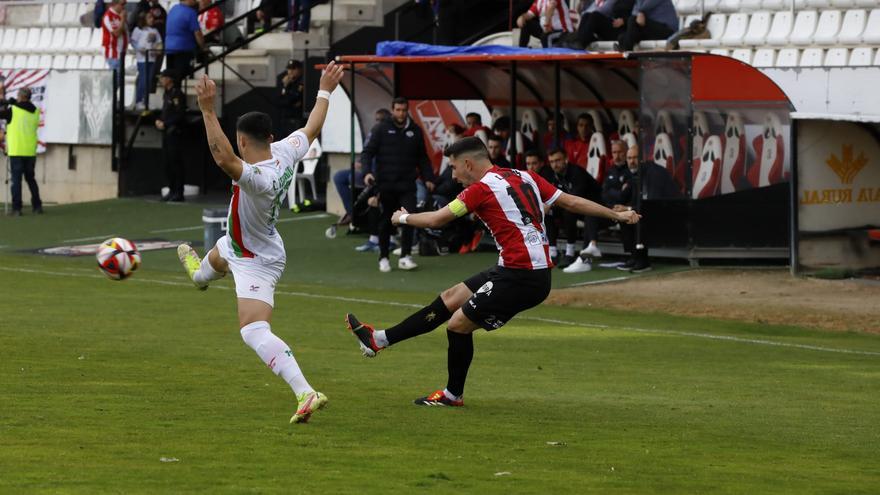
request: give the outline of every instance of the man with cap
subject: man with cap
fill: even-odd
[[[31,101],[31,91],[28,87],[19,89],[17,99],[2,100],[5,90],[2,82],[0,82],[0,120],[6,120],[6,151],[10,161],[12,181],[12,216],[22,216],[21,180],[23,174],[31,193],[32,212],[39,214],[43,213],[42,204],[37,183],[35,179],[36,149],[38,141],[37,132],[40,120],[40,111]]]
[[[169,193],[161,197],[162,201],[169,201],[180,202],[184,201],[183,192],[185,169],[182,153],[184,149],[184,131],[186,107],[186,99],[184,93],[175,85],[178,75],[173,69],[166,69],[160,73],[159,84],[164,89],[163,104],[161,115],[155,122],[156,128],[162,131],[166,179],[169,189]]]
[[[286,71],[278,76],[278,86],[280,93],[281,125],[282,127],[280,135],[287,135],[294,130],[302,127],[303,113],[303,66],[301,62],[291,58],[287,63],[286,67]]]

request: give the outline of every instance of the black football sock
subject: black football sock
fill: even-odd
[[[446,389],[450,393],[459,397],[463,395],[464,387],[469,367],[473,358],[474,350],[472,333],[464,334],[457,333],[447,330],[447,335],[449,344],[448,351],[448,380]]]
[[[452,313],[447,308],[439,295],[431,304],[419,310],[408,317],[400,323],[390,328],[386,329],[385,334],[390,345],[432,331],[450,318]]]

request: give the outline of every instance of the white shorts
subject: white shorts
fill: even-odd
[[[275,287],[281,276],[285,267],[285,260],[268,263],[263,263],[251,258],[243,258],[237,257],[230,251],[228,239],[224,236],[219,239],[215,246],[223,259],[227,262],[232,273],[238,298],[253,299],[262,301],[274,307],[274,293]]]

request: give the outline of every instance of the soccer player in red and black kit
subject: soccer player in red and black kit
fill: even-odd
[[[370,325],[362,323],[352,314],[346,315],[346,323],[357,338],[363,354],[373,358],[383,348],[431,331],[448,320],[448,380],[446,388],[414,401],[417,405],[462,406],[465,381],[473,355],[473,331],[482,328],[489,331],[500,328],[518,313],[540,304],[550,292],[552,263],[543,219],[546,207],[554,205],[581,215],[593,215],[629,224],[638,223],[640,216],[634,211],[614,211],[591,201],[562,192],[537,174],[492,166],[486,147],[478,138],[468,137],[453,144],[446,151],[454,178],[466,188],[455,199],[439,211],[411,214],[402,208],[393,214],[392,223],[424,228],[438,228],[469,213],[474,213],[486,224],[496,241],[500,256],[497,265],[444,291],[433,302],[387,330],[376,330]]]

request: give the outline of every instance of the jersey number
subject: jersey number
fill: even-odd
[[[540,214],[540,210],[538,200],[533,188],[527,183],[524,182],[519,185],[519,194],[514,186],[509,186],[507,189],[508,194],[511,196],[520,212],[523,225],[529,225],[533,223],[536,217]]]

